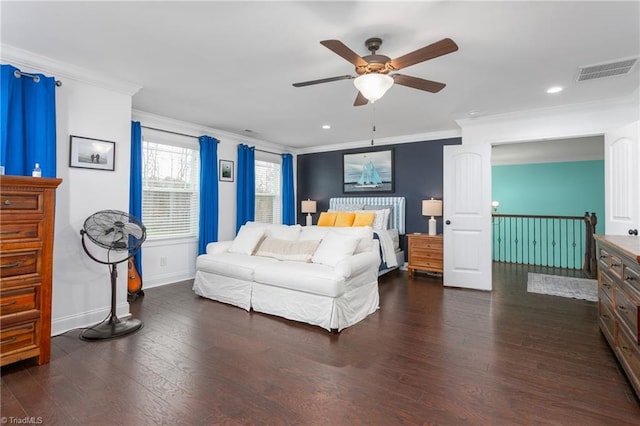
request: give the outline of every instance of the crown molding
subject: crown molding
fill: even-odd
[[[54,75],[56,79],[68,79],[115,91],[130,96],[135,94],[143,87],[129,82],[118,81],[103,75],[93,70],[86,69],[58,61],[48,57],[40,55],[2,43],[0,47],[0,62],[7,63],[19,67],[22,71],[36,73],[45,73]]]
[[[226,138],[242,141],[247,143],[254,144],[257,148],[272,151],[275,153],[288,153],[297,154],[296,149],[283,145],[275,144],[251,137],[197,124],[170,118],[140,110],[132,109],[132,119],[138,121],[143,125],[154,127],[165,130],[187,134],[196,137],[206,134],[222,140]]]
[[[445,130],[433,132],[405,135],[383,138],[374,138],[374,146],[391,145],[409,143],[440,140],[444,139],[457,138],[461,137],[461,131],[458,129]],[[297,150],[297,154],[305,154],[361,148],[371,148],[371,139],[336,144],[322,145]]]
[[[623,97],[576,104],[567,104],[544,108],[515,111],[455,120],[462,130],[463,129],[503,122],[509,122],[523,120],[544,118],[550,116],[573,115],[577,114],[592,113],[605,110],[618,109],[631,110],[635,109],[636,116],[640,115],[638,112],[639,108],[638,98],[640,90],[636,89],[633,93],[627,96]]]

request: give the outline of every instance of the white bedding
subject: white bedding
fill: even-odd
[[[379,238],[380,243],[381,247],[381,252],[382,260],[387,266],[387,268],[393,268],[398,266],[396,255],[396,246],[394,242],[393,236],[393,230],[375,230]],[[397,234],[397,230],[395,233]]]

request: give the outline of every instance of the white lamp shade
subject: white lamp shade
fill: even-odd
[[[429,200],[422,200],[422,216],[442,216],[442,200],[434,200],[433,198]]]
[[[360,92],[366,98],[372,103],[381,98],[386,92],[393,85],[394,81],[392,77],[385,74],[371,73],[369,74],[361,75],[354,80],[354,85]]]
[[[316,201],[310,200],[306,200],[301,202],[301,212],[304,213],[316,213]]]

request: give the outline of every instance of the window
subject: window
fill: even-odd
[[[148,239],[184,237],[197,237],[199,221],[199,151],[197,142],[194,138],[188,141],[186,137],[145,130],[143,137],[143,175],[142,179],[143,189],[142,212],[142,220],[146,227]]]
[[[270,159],[268,155],[261,156],[255,159],[255,180],[256,184],[255,191],[255,221],[266,223],[282,223],[282,207],[281,184],[281,160],[279,156],[274,156]],[[258,157],[258,152],[255,156]]]

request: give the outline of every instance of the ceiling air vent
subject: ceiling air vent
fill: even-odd
[[[578,82],[625,74],[629,73],[638,61],[638,58],[632,58],[614,62],[595,65],[580,67],[577,79]]]

